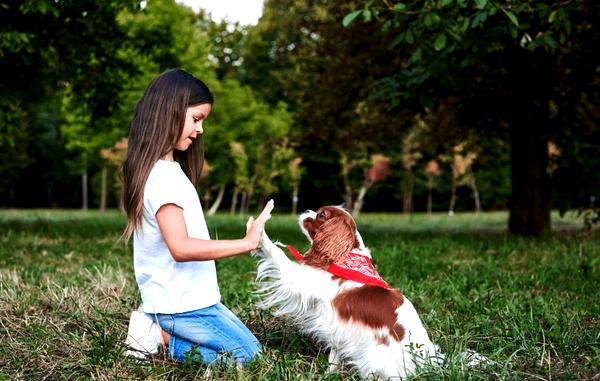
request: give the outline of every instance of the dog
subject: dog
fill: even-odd
[[[370,251],[365,245],[353,218],[345,209],[335,206],[325,206],[315,211],[308,210],[299,216],[299,226],[311,243],[310,249],[304,256],[290,246],[288,250],[299,262],[291,261],[279,246],[271,241],[264,231],[259,248],[252,253],[260,257],[257,269],[257,291],[261,299],[258,306],[264,309],[274,308],[274,315],[291,318],[303,333],[313,337],[330,349],[329,360],[331,373],[342,364],[347,364],[357,370],[362,377],[375,377],[382,380],[410,376],[421,366],[440,363],[443,356],[429,338],[416,310],[408,298],[399,291],[390,287],[379,275],[372,265]]]

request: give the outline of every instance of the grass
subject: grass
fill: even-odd
[[[374,262],[380,273],[392,286],[400,289],[415,305],[432,338],[450,357],[445,367],[423,371],[417,378],[431,380],[528,379],[551,380],[600,379],[600,231],[582,232],[578,220],[554,216],[555,233],[539,239],[518,238],[506,234],[506,213],[486,213],[479,215],[415,215],[411,218],[395,214],[364,214],[358,220],[359,229],[374,255]],[[23,211],[3,210],[0,214],[0,380],[142,379],[153,380],[334,380],[359,379],[349,368],[338,374],[327,374],[327,355],[318,345],[287,324],[254,307],[253,281],[256,259],[246,256],[220,261],[217,265],[223,300],[254,332],[264,346],[264,357],[242,369],[222,369],[175,363],[160,355],[144,362],[122,357],[129,314],[139,303],[132,267],[131,245],[116,242],[124,223],[124,217],[117,212]],[[306,250],[307,243],[299,231],[294,218],[289,216],[275,216],[266,226],[272,238]],[[207,219],[212,237],[239,238],[244,230],[243,218],[218,215]],[[498,366],[485,369],[465,369],[455,356],[468,348],[475,350],[496,361]]]

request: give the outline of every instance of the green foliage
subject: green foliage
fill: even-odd
[[[595,50],[600,40],[594,24],[600,8],[592,1],[542,2],[459,0],[317,2],[305,0],[268,0],[258,25],[244,27],[210,20],[204,10],[196,13],[173,0],[125,1],[86,1],[19,0],[0,3],[0,81],[0,198],[3,206],[77,206],[79,181],[74,172],[88,171],[92,180],[106,164],[98,153],[126,136],[135,105],[150,80],[166,69],[180,66],[206,81],[216,96],[214,110],[206,124],[206,155],[212,171],[200,189],[205,192],[236,182],[229,142],[241,142],[247,155],[244,181],[255,186],[256,196],[288,197],[286,193],[300,183],[301,208],[325,202],[340,203],[345,190],[340,178],[344,159],[355,164],[349,172],[347,183],[353,188],[359,187],[371,153],[381,153],[392,157],[392,174],[385,183],[375,185],[367,196],[366,210],[399,210],[401,184],[409,180],[401,167],[402,137],[415,128],[416,115],[429,117],[430,130],[418,149],[423,163],[442,154],[455,144],[468,138],[481,148],[475,172],[484,208],[506,208],[511,191],[511,170],[533,162],[526,156],[511,165],[509,131],[533,131],[533,137],[512,137],[532,152],[541,150],[547,140],[557,143],[562,153],[555,161],[557,168],[552,174],[552,206],[564,211],[588,205],[597,192],[600,163],[597,159],[600,79]],[[301,157],[303,169],[310,175],[310,182],[289,178],[288,162],[293,157]],[[439,180],[436,206],[446,205],[450,179],[444,173]],[[423,205],[425,186],[415,169],[415,205]],[[91,198],[100,192],[93,183]],[[117,178],[117,166],[109,178]]]
[[[586,166],[597,168],[600,163],[596,159],[581,167],[573,158],[574,144],[585,136],[597,135],[597,107],[587,107],[588,96],[597,99],[598,70],[595,64],[585,64],[591,57],[590,45],[599,39],[592,26],[598,13],[598,5],[587,1],[552,2],[422,1],[403,3],[382,0],[362,2],[365,10],[370,10],[383,36],[393,36],[390,46],[401,58],[397,73],[380,77],[372,93],[374,98],[386,102],[392,110],[403,110],[410,115],[438,109],[446,102],[457,99],[459,106],[455,113],[450,135],[459,135],[461,130],[469,130],[476,134],[507,139],[505,129],[509,129],[511,146],[511,174],[512,188],[511,221],[520,221],[510,227],[515,231],[537,234],[544,230],[544,221],[549,218],[549,180],[546,168],[548,140],[561,142],[563,173],[552,178],[559,185],[555,188],[565,190],[569,183],[560,184],[569,168],[582,172]],[[598,188],[586,183],[584,187],[572,187],[558,197],[560,204],[581,205],[584,199],[579,193],[594,194]],[[346,26],[365,29],[371,26],[356,26],[356,20]],[[518,171],[526,162],[527,170]],[[576,109],[585,109],[586,113],[578,113]]]
[[[233,162],[234,186],[236,190],[241,191],[248,191],[250,187],[250,179],[248,173],[248,157],[244,148],[243,144],[236,142],[230,142],[231,155],[233,158]]]
[[[190,9],[171,0],[155,0],[148,1],[144,9],[131,12],[126,12],[119,15],[120,22],[126,29],[129,38],[136,53],[146,56],[148,60],[156,65],[159,73],[171,68],[182,68],[210,84],[214,81],[214,64],[208,60],[211,44],[206,32],[209,22],[202,14],[197,15]]]
[[[110,123],[104,123],[119,103],[118,94],[123,77],[135,70],[127,63],[114,56],[124,36],[115,19],[120,10],[131,9],[136,2],[110,1],[91,1],[84,3],[68,1],[39,1],[13,1],[0,7],[3,26],[0,32],[0,53],[2,57],[0,75],[3,85],[0,90],[0,146],[4,155],[18,161],[18,170],[29,173],[15,175],[13,169],[2,170],[2,177],[11,176],[11,189],[0,187],[4,199],[21,197],[17,202],[38,205],[46,200],[46,205],[57,196],[52,194],[54,185],[66,177],[62,172],[64,165],[58,161],[67,155],[58,148],[63,142],[60,127],[60,120],[79,118],[81,122],[88,120],[89,124],[79,124],[77,134],[70,134],[69,139],[79,135],[79,143],[69,142],[80,146],[92,144],[83,140],[92,136],[110,134]],[[72,108],[64,109],[65,103],[61,97],[69,95]],[[20,160],[24,154],[30,157],[26,160]]]
[[[21,142],[35,130],[49,130],[54,133],[42,134],[49,148],[64,144],[62,158],[71,168],[70,173],[86,173],[107,165],[100,158],[100,149],[113,147],[116,142],[127,136],[135,105],[150,81],[164,70],[177,67],[182,68],[205,81],[217,96],[214,119],[217,125],[214,134],[208,129],[207,150],[212,155],[207,159],[215,164],[214,183],[228,183],[227,163],[231,156],[218,150],[235,139],[250,143],[252,161],[256,164],[257,152],[272,138],[278,139],[288,133],[291,121],[283,106],[270,109],[247,88],[242,89],[234,79],[221,82],[227,70],[233,73],[239,62],[231,54],[224,56],[229,46],[237,44],[236,51],[245,32],[240,27],[229,32],[225,23],[216,24],[202,12],[196,14],[190,9],[171,0],[146,1],[142,9],[139,3],[107,2],[88,2],[84,6],[75,2],[23,1],[2,5],[0,12],[10,21],[0,32],[0,55],[3,59],[2,80],[7,86],[0,89],[0,144],[2,157],[20,159],[3,161],[0,170],[6,180],[0,183],[0,193],[14,195],[14,178],[19,171],[31,170],[43,156],[29,150],[30,159],[25,158],[31,144]],[[35,124],[42,119],[39,103],[54,123]],[[216,63],[232,61],[230,69],[218,68]],[[49,198],[55,199],[50,182],[47,192]],[[16,188],[31,188],[20,180]],[[62,171],[62,167],[49,168],[51,173]]]
[[[443,367],[424,370],[417,379],[485,380],[489,379],[516,380],[527,378],[592,379],[600,366],[598,342],[600,307],[597,290],[600,286],[600,240],[597,229],[580,236],[581,223],[570,215],[555,220],[561,232],[539,239],[514,238],[506,233],[506,213],[458,214],[451,218],[443,214],[403,216],[395,214],[364,214],[356,221],[363,237],[372,251],[376,268],[391,285],[400,289],[415,306],[431,337],[449,357]],[[144,362],[122,356],[129,315],[140,304],[131,261],[131,245],[117,241],[125,222],[125,216],[114,211],[103,213],[93,212],[32,210],[0,212],[0,356],[2,363],[0,378],[98,379],[225,380],[239,379],[258,380],[359,380],[350,368],[328,375],[327,350],[299,333],[297,328],[255,307],[254,281],[257,259],[249,255],[218,261],[217,266],[223,300],[249,327],[263,345],[264,356],[241,370],[232,367],[209,369],[193,364],[176,364],[161,353]],[[272,238],[305,250],[309,245],[293,217],[275,214],[265,227]],[[239,238],[245,230],[245,218],[216,215],[207,219],[211,236],[224,239]],[[459,352],[472,348],[499,363],[497,367],[466,369],[457,359]]]
[[[248,190],[252,183],[257,186],[262,194],[270,194],[277,190],[272,188],[272,172],[282,170],[287,163],[281,164],[278,153],[283,141],[289,136],[292,125],[292,119],[286,108],[285,104],[281,103],[273,107],[258,99],[253,91],[248,87],[240,85],[238,81],[230,78],[225,78],[215,92],[215,103],[209,119],[206,123],[205,140],[206,156],[211,168],[211,173],[208,180],[209,187],[224,184],[234,184],[239,188]],[[231,151],[230,142],[238,142],[240,149]]]
[[[237,78],[240,69],[243,64],[242,52],[248,32],[248,27],[239,25],[238,23],[230,24],[224,21],[217,23],[211,21],[208,31],[211,41],[212,50],[209,58],[216,61],[216,69],[217,77],[221,80],[227,77]]]
[[[384,1],[366,1],[364,11],[369,9],[381,24],[385,34],[391,32],[396,35],[391,45],[409,57],[398,78],[398,82],[404,82],[409,90],[415,88],[440,76],[443,81],[450,81],[465,69],[480,63],[483,56],[499,51],[506,51],[520,45],[529,51],[546,50],[553,52],[566,42],[572,33],[572,19],[580,9],[577,2],[560,3],[536,2],[532,4],[520,2],[461,1],[456,3],[445,1],[434,3],[427,1],[416,1],[408,3],[395,3]],[[553,36],[560,36],[560,45]],[[345,18],[349,18],[355,13],[349,13]],[[401,95],[409,96],[408,92]]]
[[[75,100],[71,88],[66,88],[62,100],[61,113],[64,119],[60,126],[60,131],[65,141],[65,150],[77,153],[74,165],[76,174],[87,170],[89,164],[88,161],[93,153],[99,149],[98,145],[97,132],[90,128],[92,119],[85,103],[80,103]]]

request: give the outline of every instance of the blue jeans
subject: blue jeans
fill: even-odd
[[[218,360],[226,360],[232,358],[242,363],[246,363],[259,353],[261,349],[258,341],[245,325],[223,304],[219,303],[212,306],[198,310],[174,314],[148,314],[151,319],[158,322],[159,326],[170,335],[169,348],[170,357],[182,361],[188,358],[208,364],[213,363]]]

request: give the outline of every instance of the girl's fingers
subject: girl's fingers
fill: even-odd
[[[251,216],[250,216],[246,224],[247,232],[249,231],[254,221],[253,217]]]
[[[259,216],[257,217],[257,221],[265,222],[269,219],[271,218],[271,213],[274,208],[274,200],[271,199],[265,206],[263,210]]]

